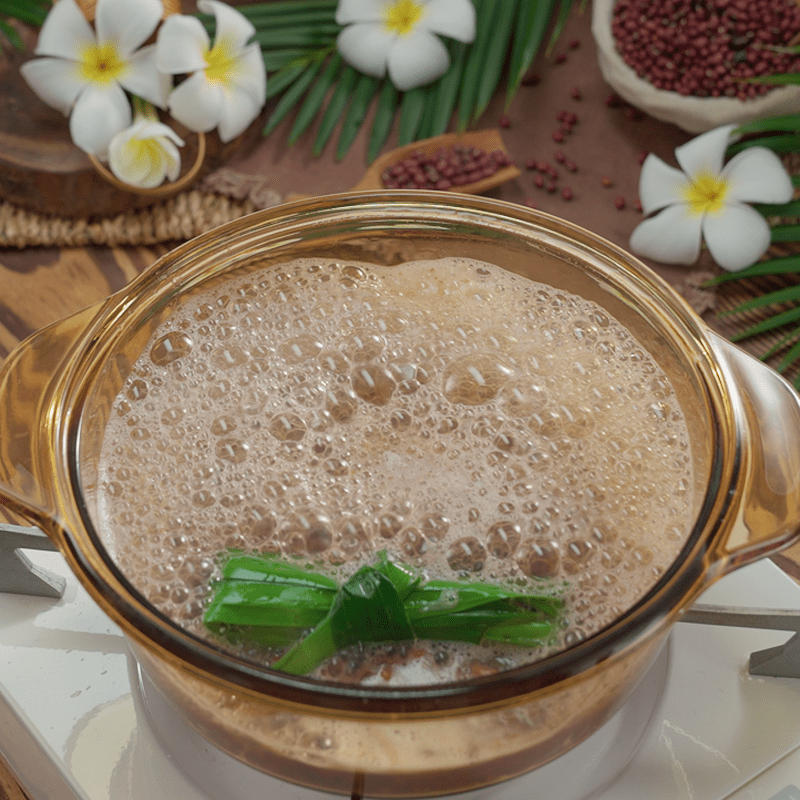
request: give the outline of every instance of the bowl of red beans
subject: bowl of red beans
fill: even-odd
[[[593,0],[592,30],[598,49],[599,65],[604,79],[621,98],[656,119],[675,124],[691,133],[699,133],[724,124],[744,122],[796,111],[800,105],[800,84],[776,85],[760,81],[779,74],[800,73],[800,56],[791,49],[800,39],[800,5],[792,0],[611,0]]]

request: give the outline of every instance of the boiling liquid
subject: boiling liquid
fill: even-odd
[[[676,556],[690,529],[691,452],[682,411],[666,375],[632,335],[595,303],[473,260],[449,259],[390,267],[303,260],[257,272],[188,299],[155,334],[115,401],[101,454],[101,515],[108,546],[121,569],[152,604],[193,633],[209,638],[201,622],[209,584],[218,575],[217,556],[226,548],[276,553],[344,579],[381,550],[436,577],[491,581],[529,591],[564,593],[569,617],[554,647],[569,646],[607,625],[646,593]],[[386,670],[376,676],[414,682],[457,678],[486,668],[504,668],[539,657],[550,650],[458,648],[434,644],[414,651],[423,672]],[[276,655],[244,650],[245,656],[269,663]],[[336,659],[321,672],[329,678],[343,673]]]

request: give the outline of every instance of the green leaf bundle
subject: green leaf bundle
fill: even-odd
[[[223,634],[233,625],[239,636],[265,647],[291,647],[272,667],[293,674],[307,674],[339,650],[358,643],[430,639],[479,643],[502,642],[531,648],[552,637],[564,608],[563,600],[553,596],[514,592],[488,583],[434,580],[423,583],[419,572],[389,559],[385,551],[379,552],[376,564],[360,568],[340,586],[328,577],[282,561],[274,557],[242,554],[232,555],[223,566],[223,576],[214,586],[214,593],[203,619],[208,629]]]

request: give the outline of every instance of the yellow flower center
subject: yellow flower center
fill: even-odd
[[[423,13],[424,9],[423,5],[413,0],[397,0],[387,5],[385,11],[385,25],[388,30],[395,32],[400,35],[407,35],[413,30]]]
[[[120,57],[115,44],[110,42],[100,45],[93,45],[86,48],[81,55],[80,70],[82,77],[87,81],[105,86],[116,81],[127,68],[126,62]]]
[[[231,43],[224,39],[215,42],[213,47],[205,53],[205,60],[208,65],[205,70],[205,74],[210,81],[220,83],[226,86],[232,79],[236,69],[236,60]]]
[[[693,181],[687,185],[684,191],[684,195],[692,213],[699,215],[706,213],[716,213],[723,208],[729,187],[724,178],[710,172],[705,171],[698,174]]]

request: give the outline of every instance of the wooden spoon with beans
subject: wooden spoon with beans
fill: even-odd
[[[416,142],[390,150],[373,162],[356,185],[350,191],[373,191],[389,188],[384,185],[382,177],[387,170],[417,152],[427,156],[432,156],[443,150],[448,151],[460,147],[477,148],[489,154],[499,150],[508,158],[509,164],[499,168],[489,176],[460,185],[453,185],[447,190],[464,193],[479,194],[518,177],[522,173],[512,162],[498,130],[493,129],[458,133],[449,133]],[[290,201],[306,198],[308,194],[292,193],[286,199]]]
[[[490,175],[461,185],[452,184],[447,190],[458,192],[476,194],[486,191],[518,177],[522,173],[513,163],[498,130],[494,129],[457,133],[450,133],[415,142],[389,151],[374,161],[357,184],[351,190],[356,191],[375,190],[386,188],[382,176],[394,166],[402,162],[415,153],[420,153],[429,157],[441,152],[455,151],[458,147],[476,148],[488,154],[498,151],[504,155],[508,163],[500,167]]]

